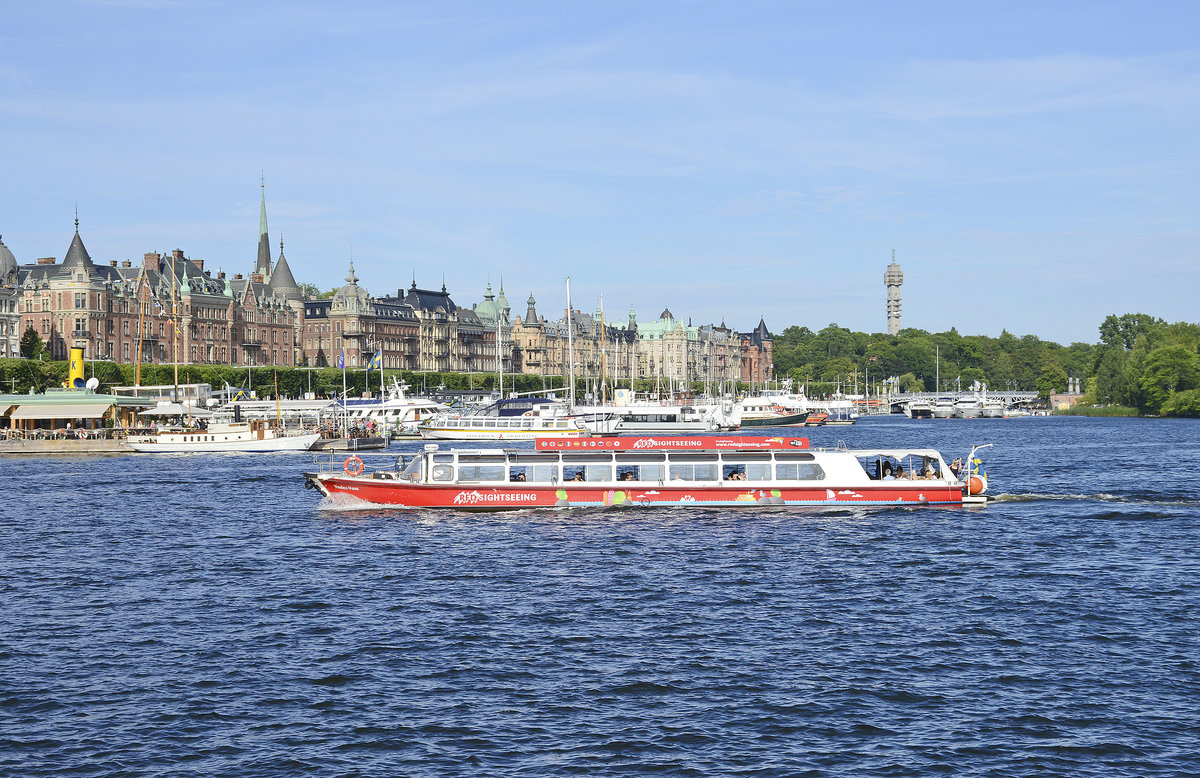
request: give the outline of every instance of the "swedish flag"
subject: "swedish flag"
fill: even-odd
[[[368,372],[372,369],[380,369],[382,362],[382,349],[379,349],[375,354],[368,362],[366,368]]]

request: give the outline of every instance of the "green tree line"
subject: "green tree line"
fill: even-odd
[[[902,391],[942,391],[971,387],[977,380],[996,390],[1038,391],[1043,397],[1066,390],[1071,377],[1079,378],[1086,390],[1082,403],[1128,406],[1150,415],[1200,416],[1200,325],[1181,322],[1173,324],[1141,314],[1109,315],[1099,327],[1100,340],[1098,344],[1076,343],[1066,346],[1029,335],[1018,337],[1004,330],[999,337],[962,335],[954,329],[938,333],[906,328],[897,335],[857,333],[833,323],[815,333],[807,327],[790,326],[773,339],[776,374],[807,386],[810,394],[825,394],[851,386],[875,386],[888,377],[895,376]]]

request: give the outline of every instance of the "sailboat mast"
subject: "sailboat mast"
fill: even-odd
[[[569,405],[573,408],[575,404],[575,382],[573,348],[573,332],[572,309],[570,290],[570,277],[566,277],[566,288],[568,343],[568,372],[569,380],[568,397]]]
[[[603,295],[600,295],[600,332],[601,362],[601,400],[602,404],[607,404],[607,372],[606,353],[605,349],[606,343],[606,338]]]
[[[146,302],[145,295],[147,283],[145,277],[145,267],[144,264],[138,278],[138,289],[139,309],[137,355],[135,379],[134,396],[138,396],[140,385],[142,354],[144,347],[144,323]]]

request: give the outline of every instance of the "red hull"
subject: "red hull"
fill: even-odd
[[[502,510],[542,507],[639,506],[670,505],[748,507],[759,505],[821,506],[842,504],[855,505],[962,505],[962,490],[943,483],[902,482],[858,487],[778,487],[756,488],[748,486],[670,486],[625,487],[547,486],[509,487],[413,484],[387,479],[329,476],[319,479],[319,487],[327,494],[346,494],[370,503],[419,508],[449,508],[465,510]]]

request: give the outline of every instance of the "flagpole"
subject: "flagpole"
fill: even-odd
[[[343,408],[343,433],[349,438],[348,413],[348,393],[346,381],[346,371],[345,348],[341,353],[341,364],[343,375],[343,398],[342,402]]]

